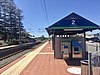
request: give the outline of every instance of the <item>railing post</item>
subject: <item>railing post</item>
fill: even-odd
[[[88,53],[88,58],[89,62],[88,67],[88,75],[94,75],[92,73],[92,69],[91,58],[91,53]]]

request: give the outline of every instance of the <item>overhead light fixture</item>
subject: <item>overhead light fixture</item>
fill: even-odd
[[[64,31],[80,31],[84,29],[82,29],[64,29]]]
[[[77,19],[73,17],[73,18],[70,19]]]

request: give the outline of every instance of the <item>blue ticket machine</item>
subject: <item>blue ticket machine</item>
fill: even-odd
[[[74,50],[74,55],[76,53],[80,53],[81,43],[80,42],[76,40],[72,40],[72,46]]]

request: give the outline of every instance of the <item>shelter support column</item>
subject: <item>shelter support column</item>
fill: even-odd
[[[63,54],[61,52],[61,37],[58,37],[54,36],[55,37],[55,41],[54,45],[55,43],[54,48],[54,58],[57,59],[62,59],[63,58]]]
[[[86,52],[86,42],[85,37],[86,39],[85,31],[84,33],[84,37],[83,44],[84,42],[83,47],[82,54],[82,58],[83,60],[87,59],[88,56]]]
[[[55,35],[52,35],[52,50],[56,49],[55,48]]]
[[[69,54],[69,58],[72,59],[73,58],[73,54],[72,45],[72,41],[70,41],[71,45],[70,43],[71,47],[70,49],[71,49]]]

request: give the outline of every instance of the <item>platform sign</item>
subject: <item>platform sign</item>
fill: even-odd
[[[68,39],[62,38],[61,41],[61,50],[62,54],[68,54],[70,52],[70,48],[72,47],[70,47],[71,43],[70,45],[70,39]]]

